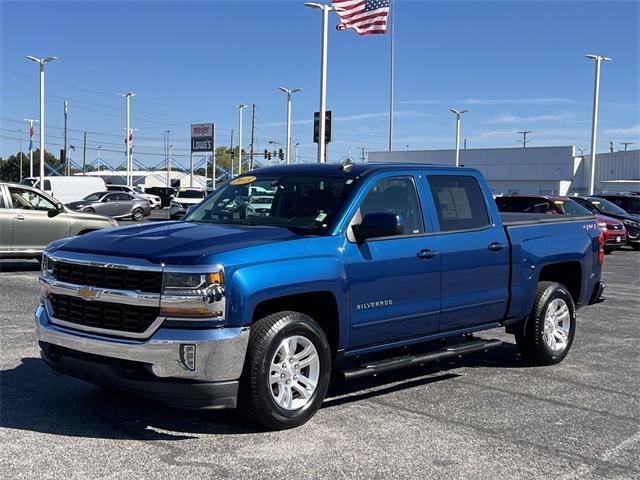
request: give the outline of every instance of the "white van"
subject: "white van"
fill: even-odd
[[[40,181],[39,177],[29,177],[24,179],[19,183],[37,188],[52,196],[62,203],[65,204],[83,199],[91,193],[108,190],[102,177],[90,176],[44,176],[44,189],[40,185]]]

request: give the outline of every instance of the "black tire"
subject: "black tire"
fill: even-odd
[[[537,366],[558,364],[566,357],[572,346],[576,328],[575,304],[567,288],[560,283],[543,281],[539,283],[533,309],[523,328],[516,331],[516,343],[520,351],[529,364]],[[570,319],[570,325],[565,348],[560,352],[555,352],[548,346],[543,337],[544,333],[545,316],[551,302],[556,299],[562,299],[568,307]]]
[[[94,209],[90,207],[83,209],[83,211],[84,213],[95,214],[95,209]]]
[[[140,208],[135,208],[132,213],[132,219],[136,221],[142,221],[144,218],[144,210]]]
[[[270,430],[280,430],[300,426],[310,419],[320,407],[326,395],[330,380],[332,363],[330,346],[322,329],[312,318],[299,312],[285,311],[269,315],[255,322],[251,327],[247,353],[243,375],[241,381],[238,401],[240,409],[254,422]],[[287,410],[279,406],[273,398],[269,386],[270,363],[282,340],[293,335],[300,335],[312,342],[318,353],[320,371],[316,389],[306,405],[296,410]]]

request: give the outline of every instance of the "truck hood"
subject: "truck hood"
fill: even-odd
[[[298,236],[285,228],[194,223],[184,222],[162,222],[93,232],[82,236],[72,238],[60,246],[58,250],[109,256],[142,258],[154,263],[164,263],[176,265],[193,265],[198,263],[203,256],[224,252],[229,250],[297,238]]]

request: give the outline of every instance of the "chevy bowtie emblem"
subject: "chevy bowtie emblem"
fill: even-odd
[[[91,300],[97,298],[99,294],[91,287],[87,288],[81,288],[77,289],[77,295],[86,300]]]

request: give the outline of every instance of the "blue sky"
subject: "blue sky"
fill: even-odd
[[[312,116],[318,105],[320,12],[303,7],[303,1],[155,1],[1,2],[1,59],[0,156],[18,151],[17,128],[27,129],[22,118],[38,116],[38,68],[23,55],[58,55],[59,60],[47,66],[47,149],[58,152],[62,143],[63,99],[69,100],[69,139],[79,149],[70,156],[80,161],[82,131],[89,131],[87,160],[92,161],[100,144],[105,160],[115,165],[123,160],[124,100],[116,94],[129,89],[137,93],[132,102],[132,126],[137,128],[134,155],[142,164],[153,165],[162,161],[162,133],[170,128],[176,160],[186,165],[190,122],[213,121],[218,125],[218,143],[228,144],[231,129],[237,129],[237,103],[257,104],[256,128],[257,150],[262,151],[269,141],[285,142],[285,96],[276,89],[281,85],[304,88],[294,98],[293,143],[299,142],[301,161],[314,161],[316,148],[312,141]],[[396,0],[396,114],[394,146],[399,149],[453,148],[455,120],[448,108],[471,108],[463,117],[462,136],[468,139],[468,147],[517,146],[517,130],[532,130],[530,145],[572,145],[587,148],[589,143],[594,65],[583,56],[595,52],[615,59],[603,66],[598,151],[608,150],[609,140],[640,143],[639,5],[637,1],[432,1]],[[335,30],[336,18],[330,19],[328,105],[334,113],[333,143],[329,147],[329,160],[336,161],[364,146],[371,150],[385,149],[387,136],[389,35],[363,37]],[[250,109],[245,110],[244,141],[248,145]]]

